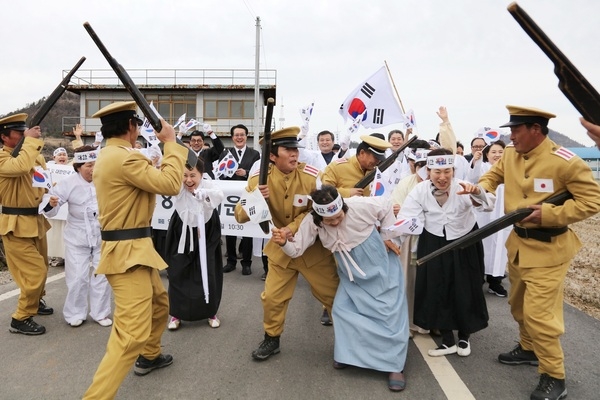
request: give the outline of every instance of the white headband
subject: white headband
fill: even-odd
[[[98,156],[98,150],[91,150],[93,151],[81,152],[75,153],[73,162],[78,163],[95,162]]]
[[[337,198],[331,202],[327,204],[323,204],[323,205],[315,203],[313,199],[312,206],[313,210],[320,216],[325,217],[330,217],[339,213],[342,209],[343,205],[343,201],[341,195],[338,194]]]
[[[435,155],[433,156],[427,156],[427,167],[430,169],[439,169],[454,168],[454,155]]]
[[[56,156],[62,153],[64,153],[66,156],[67,152],[66,149],[62,147],[58,147],[60,148],[55,149],[53,153],[53,156]]]

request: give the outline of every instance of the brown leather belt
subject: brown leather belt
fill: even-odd
[[[13,207],[2,206],[1,211],[2,209],[2,214],[11,215],[38,215],[39,213],[38,207],[27,208]]]
[[[119,230],[101,231],[101,236],[102,240],[107,241],[116,241],[138,239],[152,236],[152,227],[144,227],[140,228],[135,228],[125,229]]]
[[[526,238],[533,239],[544,242],[551,242],[552,237],[560,235],[568,231],[568,227],[550,228],[526,228],[513,225],[514,230],[517,235],[522,238]]]

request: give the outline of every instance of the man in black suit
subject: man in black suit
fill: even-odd
[[[219,159],[220,154],[224,151],[224,145],[220,139],[212,130],[209,124],[205,124],[206,135],[209,135],[214,145],[208,149],[204,149],[204,141],[205,135],[202,131],[196,130],[190,134],[190,147],[198,157],[203,159],[205,172],[213,179],[215,178],[213,172],[213,162]]]
[[[232,177],[221,176],[220,179],[225,180],[235,180],[246,181],[249,176],[249,172],[255,162],[260,159],[260,153],[246,146],[248,131],[247,127],[241,124],[233,126],[230,130],[230,134],[234,145],[229,151],[238,163],[238,168]],[[242,255],[241,266],[242,264],[242,275],[251,275],[252,251],[252,237],[242,237],[240,244],[240,251]],[[230,272],[236,269],[237,257],[236,244],[237,240],[237,236],[226,236],[227,263],[223,270],[225,273]],[[220,158],[224,158],[228,150],[224,150]]]

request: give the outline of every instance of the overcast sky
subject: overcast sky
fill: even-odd
[[[508,120],[505,104],[534,106],[557,114],[550,127],[587,146],[593,145],[578,121],[579,114],[558,88],[552,64],[507,12],[508,0],[307,0],[303,1],[263,0],[85,0],[30,0],[26,1],[0,0],[5,16],[0,26],[2,40],[0,114],[4,114],[51,93],[62,77],[62,70],[70,69],[81,56],[87,56],[84,69],[100,69],[109,67],[81,24],[88,20],[113,56],[126,68],[255,68],[255,17],[261,17],[261,68],[277,69],[277,106],[274,117],[279,120],[282,106],[286,126],[301,124],[299,109],[314,101],[315,105],[311,122],[311,131],[347,129],[337,109],[349,92],[387,62],[403,106],[415,112],[419,137],[435,137],[439,122],[436,112],[440,105],[446,105],[458,139],[468,144],[479,126],[496,127]],[[600,31],[597,27],[600,14],[600,0],[520,0],[520,4],[596,89],[600,90]],[[397,126],[381,128],[384,133]]]

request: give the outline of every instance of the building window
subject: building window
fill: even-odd
[[[204,119],[252,119],[254,116],[254,101],[248,100],[204,100]]]
[[[152,102],[154,106],[158,111],[162,118],[164,118],[167,122],[172,124],[176,122],[179,117],[185,113],[187,120],[197,117],[196,112],[196,95],[162,95],[145,95],[146,99],[149,103]]]
[[[116,100],[89,99],[87,100],[86,101],[86,113],[85,111],[86,118],[90,118],[97,112],[104,107],[109,105],[116,101]]]

